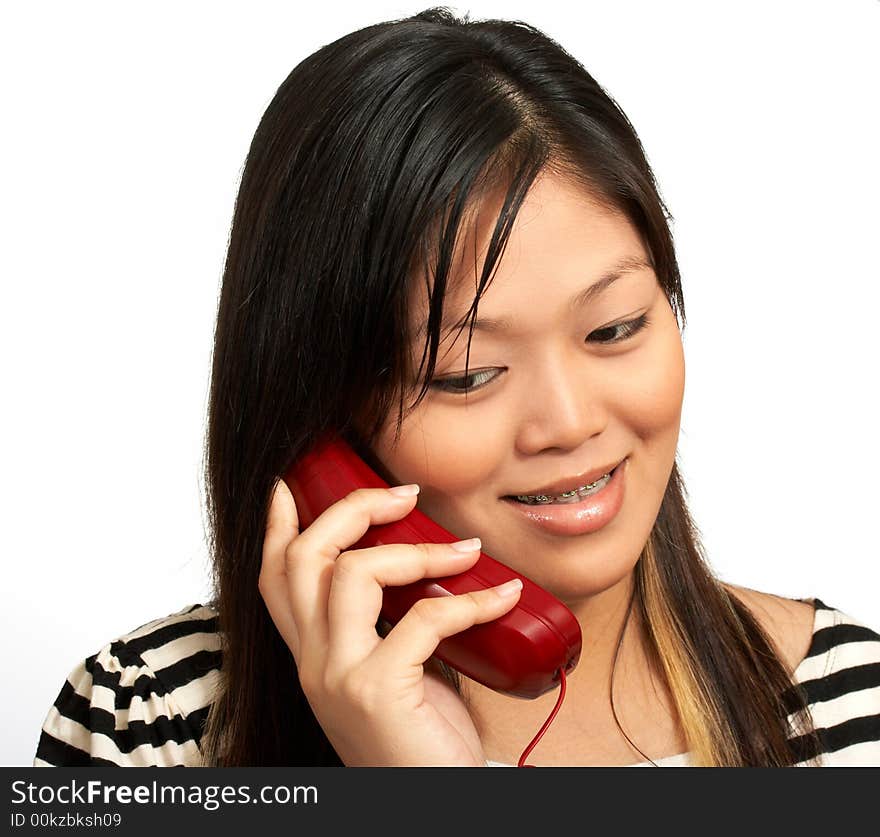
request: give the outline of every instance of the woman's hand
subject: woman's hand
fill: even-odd
[[[416,603],[383,639],[376,631],[384,585],[405,585],[423,578],[457,574],[475,564],[480,548],[459,553],[448,544],[392,544],[348,551],[372,526],[402,519],[413,509],[417,494],[400,495],[389,489],[359,488],[331,506],[300,534],[295,503],[286,483],[279,479],[272,498],[265,535],[259,589],[274,622],[294,656],[302,688],[319,723],[344,764],[351,766],[484,766],[485,760],[477,731],[460,697],[444,678],[423,668],[441,640],[473,625],[493,620],[510,610],[519,599],[520,589],[492,588],[468,594],[424,599]]]

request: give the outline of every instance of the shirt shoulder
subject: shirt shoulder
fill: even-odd
[[[818,599],[814,599],[815,621],[811,643],[806,655],[795,671],[793,678],[804,695],[822,745],[822,766],[880,766],[880,634],[860,621]]]
[[[812,642],[812,637],[815,627],[815,608],[812,600],[792,599],[728,583],[724,586],[745,605],[771,640],[777,652],[787,668],[788,672],[792,674],[808,652]]]
[[[151,621],[110,642],[72,669],[47,715],[41,730],[33,766],[196,766],[201,763],[200,738],[218,684],[221,664],[221,638],[217,629],[217,612],[208,605],[194,604],[162,618]]]

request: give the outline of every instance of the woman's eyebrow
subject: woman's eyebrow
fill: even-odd
[[[609,288],[613,283],[626,274],[646,269],[653,269],[653,265],[641,256],[631,256],[620,260],[603,273],[601,277],[591,284],[577,293],[569,302],[569,310],[573,311],[586,306],[596,297]],[[499,318],[479,317],[474,320],[473,329],[493,333],[499,333],[511,330],[513,324],[509,318]],[[462,325],[465,318],[463,317],[451,325],[443,325],[441,331],[445,332]]]

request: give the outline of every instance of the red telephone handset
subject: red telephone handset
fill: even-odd
[[[519,600],[511,610],[491,622],[475,625],[440,642],[434,655],[467,676],[496,691],[524,698],[536,698],[560,684],[560,669],[569,674],[578,661],[582,639],[579,624],[569,609],[545,590],[484,553],[470,569],[453,576],[426,578],[408,585],[385,587],[381,616],[393,626],[420,598],[460,594],[494,586],[516,577],[524,583]],[[325,509],[358,487],[388,488],[389,484],[373,471],[345,440],[336,434],[325,437],[286,472],[284,479],[294,496],[301,530],[311,524]],[[433,542],[444,543],[459,540],[415,507],[404,519],[372,527],[352,548],[365,548],[384,544]]]

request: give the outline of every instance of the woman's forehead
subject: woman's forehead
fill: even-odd
[[[497,299],[497,275],[501,273],[500,284],[505,285],[506,268],[520,262],[524,246],[538,252],[526,253],[540,271],[543,265],[545,243],[549,249],[555,245],[542,239],[543,230],[529,227],[544,214],[544,220],[555,226],[560,220],[574,227],[575,236],[561,235],[566,261],[573,251],[572,264],[589,266],[595,277],[584,275],[584,281],[601,280],[609,275],[650,268],[650,257],[639,234],[624,214],[608,205],[582,186],[558,177],[546,176],[532,186],[512,223],[510,234],[481,295],[481,311],[485,300]],[[463,322],[474,303],[504,197],[503,191],[494,195],[473,208],[460,226],[448,270],[443,302],[443,330],[452,329]],[[437,251],[425,256],[410,284],[409,303],[409,322],[413,341],[425,337],[429,308],[429,294],[433,292]],[[582,223],[593,221],[597,235],[591,240]],[[532,280],[540,281],[542,274],[537,271]]]

